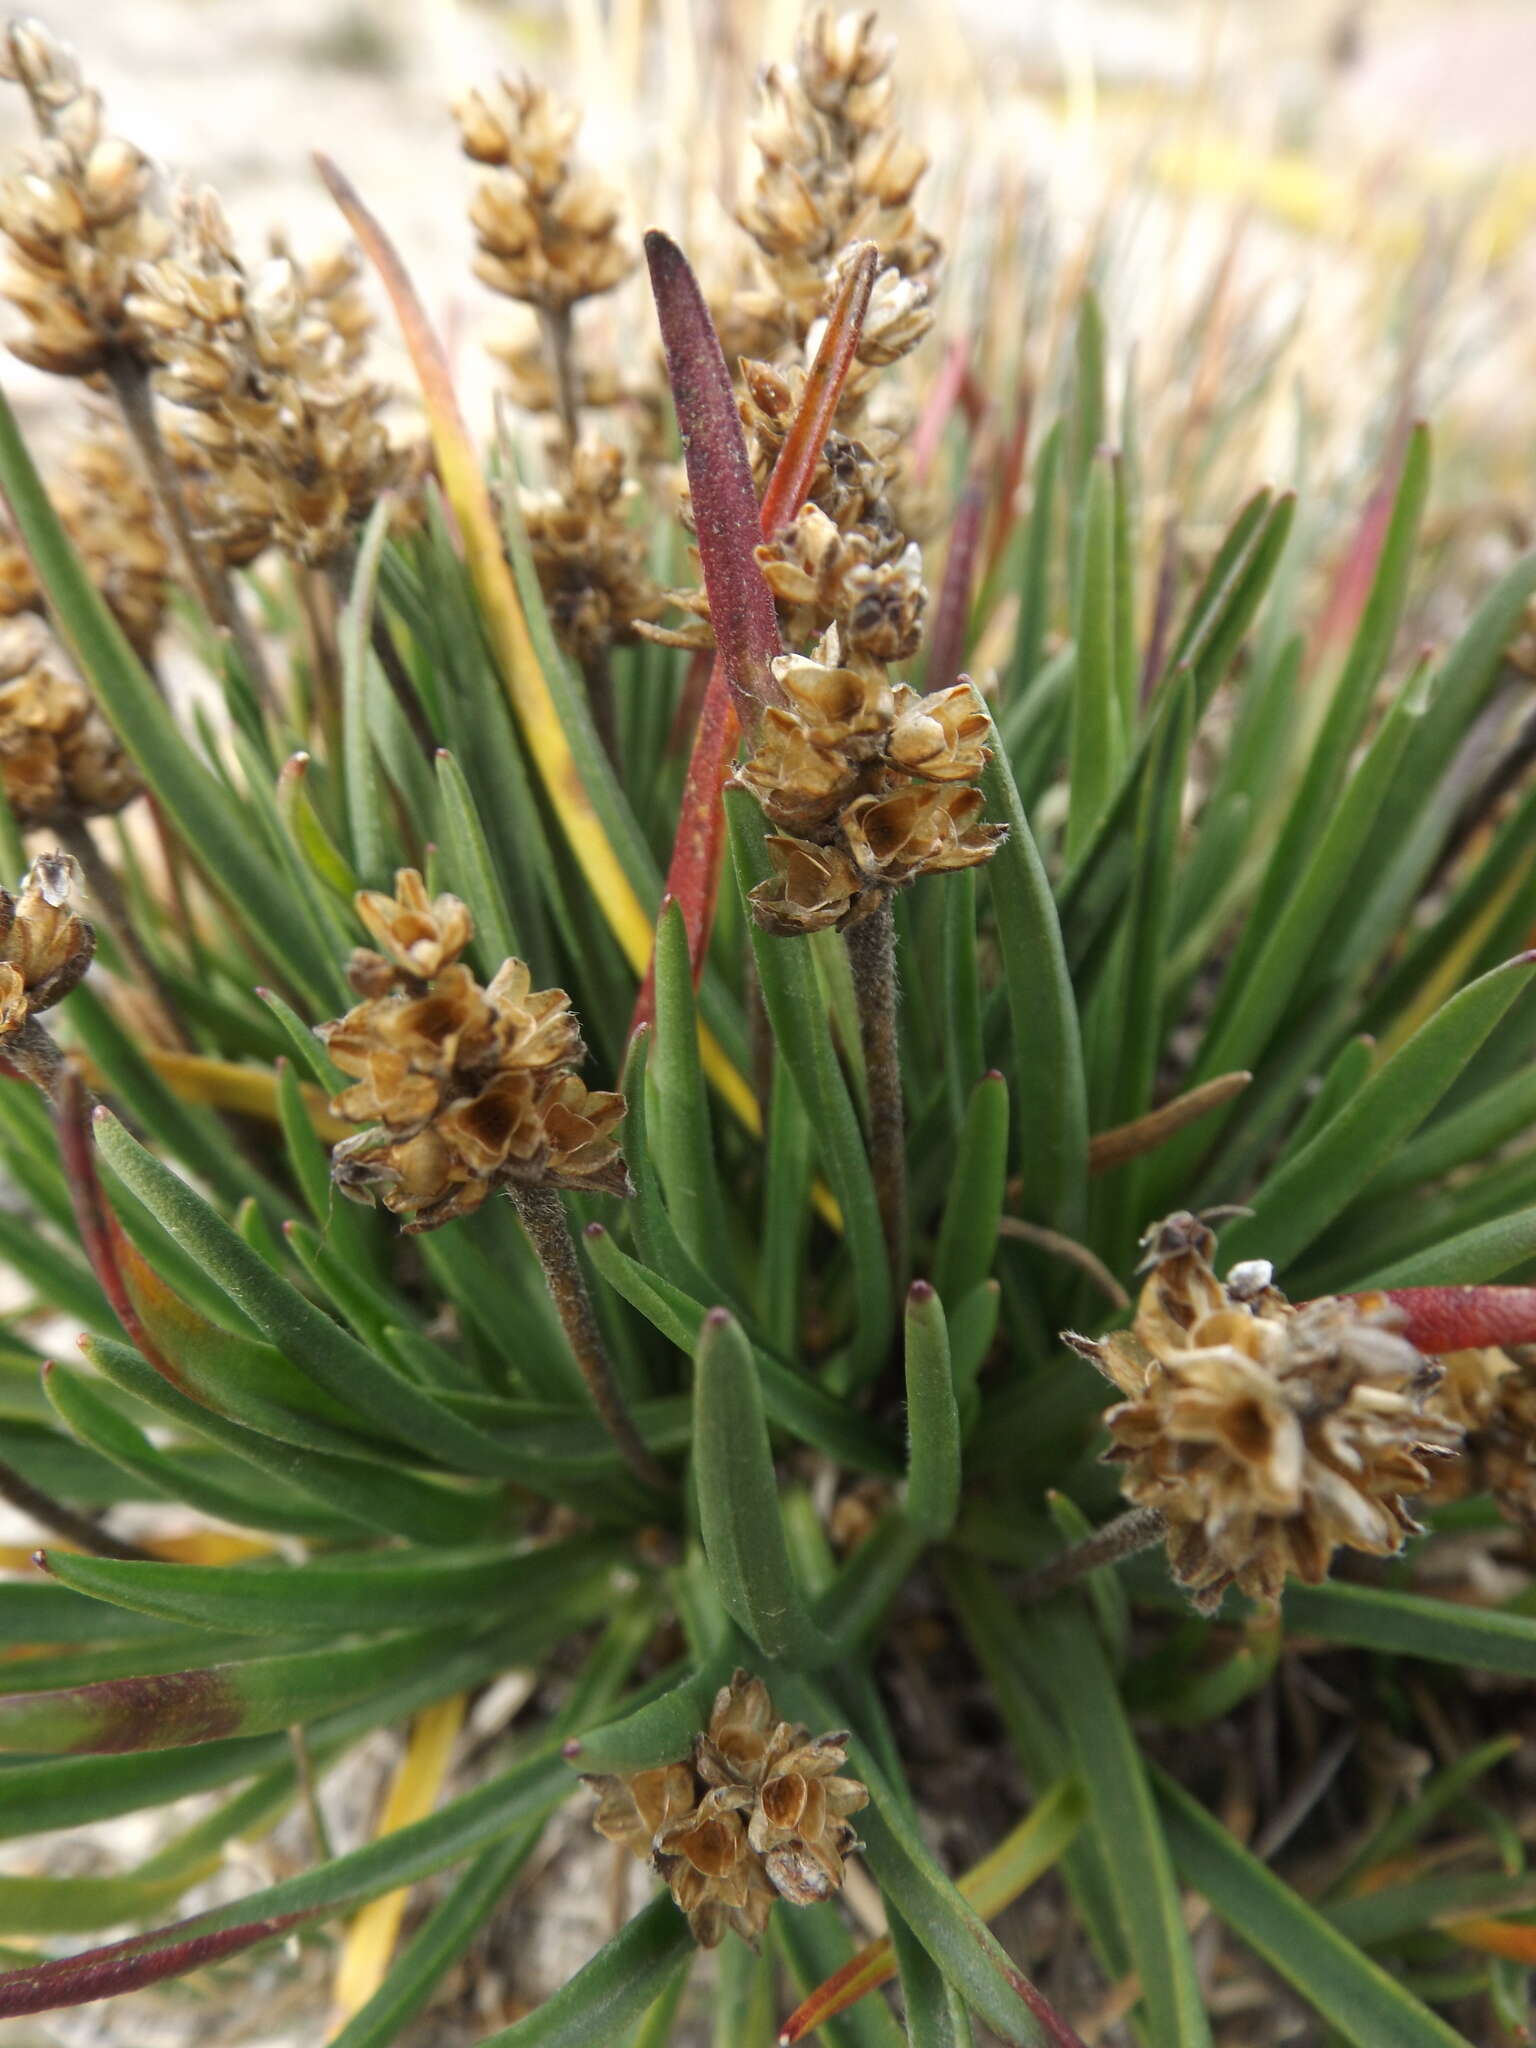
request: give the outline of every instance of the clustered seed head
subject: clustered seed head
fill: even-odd
[[[152,494],[116,434],[105,421],[72,448],[61,471],[50,482],[52,503],[96,587],[135,648],[144,657],[151,653],[163,623],[169,592],[170,556],[159,529]],[[10,528],[0,521],[0,619],[45,610],[45,600],[26,551]]]
[[[982,823],[983,796],[974,783],[990,753],[985,743],[990,724],[968,680],[922,698],[906,685],[890,683],[879,661],[845,651],[836,626],[829,628],[812,657],[782,656],[772,666],[786,703],[765,709],[753,756],[737,770],[734,781],[753,792],[774,832],[766,842],[776,875],[751,893],[752,910],[764,928],[782,935],[854,925],[873,913],[885,898],[921,875],[978,865],[993,856],[1007,828]]]
[[[80,982],[90,965],[95,945],[95,930],[68,907],[76,873],[74,861],[60,852],[40,856],[30,865],[17,896],[0,887],[0,1040],[17,1035],[32,1017],[58,1003]]]
[[[1170,1568],[1203,1612],[1212,1610],[1232,1583],[1254,1598],[1275,1601],[1289,1576],[1319,1584],[1338,1547],[1389,1556],[1417,1529],[1407,1503],[1430,1490],[1434,1466],[1460,1449],[1461,1426],[1436,1411],[1431,1398],[1442,1374],[1395,1327],[1402,1313],[1384,1300],[1379,1306],[1329,1298],[1294,1307],[1275,1287],[1265,1261],[1240,1265],[1221,1283],[1211,1265],[1215,1237],[1200,1220],[1186,1213],[1171,1217],[1147,1234],[1149,1271],[1131,1328],[1098,1341],[1072,1338],[1126,1398],[1105,1417],[1126,1498],[1165,1516]]]
[[[181,210],[177,248],[161,261],[141,266],[130,307],[158,364],[155,388],[172,410],[165,437],[182,472],[195,523],[228,564],[239,567],[273,544],[306,565],[323,565],[340,555],[379,497],[412,481],[419,462],[414,453],[393,444],[381,417],[388,394],[358,371],[368,327],[352,263],[344,256],[305,267],[283,254],[272,257],[253,277],[246,274],[215,196],[206,192]]]
[[[927,163],[925,153],[903,135],[894,117],[893,44],[876,34],[874,13],[813,13],[800,33],[793,65],[771,67],[764,78],[765,113],[751,133],[764,163],[752,195],[738,217],[761,251],[767,276],[763,290],[745,295],[745,313],[797,343],[805,343],[837,284],[837,263],[851,244],[873,240],[881,252],[882,269],[858,358],[868,366],[892,361],[916,345],[931,324],[926,292],[940,254],[938,242],[917,221],[912,199]]]
[[[0,622],[0,782],[19,823],[26,828],[116,813],[140,790],[136,772],[87,690],[70,672],[42,620],[26,613]]]
[[[429,898],[419,872],[397,872],[394,896],[366,890],[356,898],[358,914],[379,949],[357,948],[348,967],[348,982],[362,999],[345,1017],[316,1027],[331,1059],[354,1083],[333,1099],[332,1112],[348,1121],[371,1125],[334,1148],[332,1177],[343,1192],[410,1218],[407,1230],[424,1232],[477,1209],[495,1189],[516,1183],[625,1195],[631,1186],[614,1133],[625,1113],[622,1095],[588,1090],[574,1070],[586,1053],[565,991],[533,989],[526,965],[509,958],[483,988],[459,957],[474,935],[469,910],[451,894]]]
[[[154,176],[146,158],[130,143],[105,131],[101,97],[84,85],[74,55],[35,20],[13,22],[0,42],[0,75],[23,86],[39,129],[39,141],[0,185],[0,231],[7,244],[0,294],[25,318],[26,331],[7,344],[15,356],[55,375],[90,376],[102,370],[115,355],[142,355],[143,340],[129,302],[137,267],[160,258],[170,241],[170,226],[153,201]]]
[[[696,1736],[692,1759],[624,1776],[592,1776],[586,1781],[600,1797],[593,1824],[606,1838],[621,1843],[664,1877],[698,1944],[713,1949],[730,1927],[755,1948],[776,1898],[798,1905],[817,1905],[842,1889],[845,1857],[858,1846],[848,1817],[868,1804],[867,1790],[858,1780],[839,1774],[847,1759],[848,1734],[836,1731],[812,1739],[804,1727],[776,1720],[765,1683],[740,1669],[716,1697],[707,1732]]]
[[[647,569],[648,547],[645,531],[628,517],[639,487],[626,478],[622,451],[602,442],[577,447],[559,488],[521,493],[521,504],[532,556],[557,638],[581,667],[588,668],[613,644],[634,640],[636,622],[655,620],[664,608],[665,597]]]
[[[465,154],[490,170],[476,185],[469,212],[478,240],[475,274],[494,291],[547,312],[563,312],[579,300],[610,291],[634,269],[638,256],[619,231],[621,209],[618,195],[600,176],[573,162],[573,144],[582,119],[580,110],[557,99],[548,89],[525,78],[504,78],[490,96],[471,90],[454,106]]]
[[[1431,1397],[1434,1411],[1466,1433],[1464,1454],[1440,1473],[1429,1497],[1433,1504],[1485,1491],[1507,1521],[1527,1530],[1536,1530],[1536,1360],[1522,1348],[1512,1355],[1496,1347],[1451,1353],[1443,1357],[1444,1378]]]

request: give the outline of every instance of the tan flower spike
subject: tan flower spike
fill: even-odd
[[[1453,1454],[1462,1439],[1459,1426],[1435,1412],[1430,1398],[1442,1374],[1396,1331],[1399,1311],[1330,1298],[1295,1307],[1280,1294],[1262,1262],[1236,1268],[1223,1285],[1212,1268],[1213,1234],[1197,1217],[1175,1215],[1148,1234],[1150,1268],[1131,1329],[1100,1340],[1072,1339],[1126,1397],[1105,1417],[1126,1498],[1162,1516],[1171,1570],[1202,1610],[1213,1610],[1230,1584],[1255,1598],[1274,1601],[1290,1576],[1319,1584],[1340,1546],[1375,1555],[1393,1555],[1416,1528],[1408,1503],[1429,1491],[1436,1462]]]
[[[630,1184],[615,1134],[625,1112],[621,1095],[589,1090],[573,1070],[586,1052],[568,998],[562,990],[534,990],[526,964],[508,959],[485,988],[458,957],[474,935],[467,906],[449,894],[431,898],[415,869],[397,874],[394,894],[360,892],[357,912],[381,950],[357,948],[348,967],[349,981],[363,999],[346,1016],[316,1028],[333,1061],[353,1083],[332,1099],[333,1114],[368,1127],[336,1146],[332,1174],[342,1191],[409,1217],[408,1231],[429,1230],[477,1208],[500,1186],[545,1187],[627,1195]]]
[[[42,620],[27,614],[0,623],[0,782],[19,823],[29,827],[113,814],[139,792],[140,784],[130,761],[84,686],[71,674]]]
[[[831,1898],[843,1885],[845,1857],[858,1845],[849,1817],[868,1803],[863,1783],[840,1773],[847,1760],[847,1734],[833,1733],[810,1739],[805,1728],[775,1720],[767,1687],[740,1669],[717,1694],[707,1731],[696,1736],[692,1760],[626,1776],[587,1779],[600,1798],[593,1825],[662,1874],[701,1947],[716,1947],[729,1927],[756,1946],[776,1897],[800,1906]]]

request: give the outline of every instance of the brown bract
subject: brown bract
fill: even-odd
[[[647,534],[631,517],[639,489],[626,475],[622,451],[600,442],[577,448],[559,488],[523,492],[520,501],[531,553],[556,637],[585,671],[612,646],[636,639],[636,622],[656,620],[664,608],[665,596],[649,572]]]
[[[248,275],[214,194],[206,191],[181,209],[175,249],[161,261],[140,266],[129,309],[157,366],[154,388],[171,409],[165,435],[200,535],[233,567],[274,545],[306,565],[324,565],[341,555],[380,496],[412,485],[420,473],[420,452],[394,445],[381,417],[389,395],[359,370],[369,326],[350,257],[338,255],[307,266],[279,254]]]
[[[1536,1530],[1536,1363],[1523,1350],[1512,1356],[1496,1347],[1452,1353],[1443,1358],[1444,1377],[1431,1398],[1436,1413],[1466,1431],[1465,1454],[1441,1470],[1429,1497],[1434,1503],[1482,1492],[1489,1494],[1506,1520],[1527,1531]]]
[[[18,822],[29,827],[110,814],[122,808],[141,788],[136,772],[87,690],[71,673],[41,619],[24,614],[0,623],[0,781]]]
[[[1149,1232],[1151,1266],[1131,1329],[1097,1342],[1073,1339],[1126,1397],[1105,1416],[1124,1494],[1136,1505],[1156,1509],[1166,1519],[1169,1566],[1203,1611],[1213,1609],[1230,1584],[1258,1599],[1275,1600],[1290,1575],[1318,1584],[1339,1547],[1390,1556],[1417,1530],[1408,1503],[1429,1490],[1436,1465],[1460,1448],[1461,1426],[1434,1410],[1431,1396],[1442,1375],[1394,1327],[1402,1318],[1388,1305],[1367,1311],[1351,1300],[1324,1299],[1296,1308],[1278,1292],[1262,1262],[1235,1269],[1223,1285],[1210,1264],[1214,1239],[1199,1219],[1181,1214]]]
[[[395,894],[360,892],[356,908],[380,951],[359,947],[349,963],[348,980],[363,999],[344,1017],[316,1028],[332,1060],[353,1082],[332,1100],[333,1114],[368,1127],[335,1147],[332,1176],[344,1192],[409,1217],[411,1231],[431,1229],[478,1208],[493,1191],[516,1182],[624,1195],[630,1188],[615,1134],[625,1112],[621,1095],[589,1090],[573,1070],[586,1053],[565,992],[534,989],[525,963],[509,958],[484,988],[458,956],[474,936],[468,908],[450,894],[431,898],[415,869],[396,876]]]
[[[848,1818],[868,1802],[866,1787],[840,1772],[847,1759],[847,1734],[833,1732],[813,1739],[803,1727],[776,1720],[764,1682],[739,1669],[716,1697],[708,1729],[696,1737],[692,1760],[630,1775],[587,1779],[600,1798],[593,1825],[608,1838],[622,1843],[664,1877],[701,1947],[716,1947],[730,1927],[756,1947],[776,1897],[797,1905],[817,1904],[833,1896],[843,1885],[845,1856],[858,1845]]]
[[[41,369],[62,375],[89,376],[101,371],[115,355],[143,356],[143,338],[129,303],[137,265],[159,258],[170,241],[170,227],[155,203],[151,167],[135,146],[106,132],[100,96],[84,86],[74,55],[35,21],[12,22],[0,47],[0,75],[20,83],[30,101],[40,138],[0,184],[0,233],[7,243],[0,293],[23,318],[26,331],[8,340],[11,353]]]
[[[455,106],[465,154],[490,169],[471,196],[470,216],[478,241],[475,274],[494,291],[551,312],[562,313],[579,300],[610,290],[636,267],[637,254],[618,231],[621,211],[617,193],[593,172],[574,164],[573,149],[581,112],[527,78],[504,78],[490,94],[470,91]]]
[[[55,1005],[80,982],[91,962],[95,943],[94,929],[69,908],[76,868],[69,857],[55,853],[35,858],[16,896],[0,887],[0,1039],[15,1034],[33,1016]]]
[[[832,627],[812,657],[783,656],[773,667],[787,703],[764,714],[755,752],[736,772],[735,783],[752,791],[775,832],[765,843],[776,874],[752,892],[751,903],[760,924],[781,935],[857,924],[890,894],[921,876],[980,864],[992,857],[1006,830],[982,822],[983,797],[972,781],[987,760],[989,721],[968,681],[927,697],[887,681],[881,662],[856,653],[845,659],[839,630]]]

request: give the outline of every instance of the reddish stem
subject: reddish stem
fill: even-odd
[[[683,914],[695,984],[701,975],[712,929],[724,843],[722,789],[741,732],[723,660],[717,655],[699,713],[681,804],[664,899],[675,901]],[[850,369],[853,365],[878,264],[875,246],[867,243],[856,262],[850,264],[807,378],[801,404],[769,479],[758,514],[758,531],[766,538],[796,516],[809,491]],[[629,1035],[654,1019],[654,954],[637,997]]]

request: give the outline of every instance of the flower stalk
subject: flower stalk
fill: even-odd
[[[903,1286],[906,1264],[906,1188],[905,1125],[901,1074],[894,913],[888,896],[873,913],[847,929],[843,936],[852,968],[869,1096],[869,1142],[877,1198],[895,1285]]]

